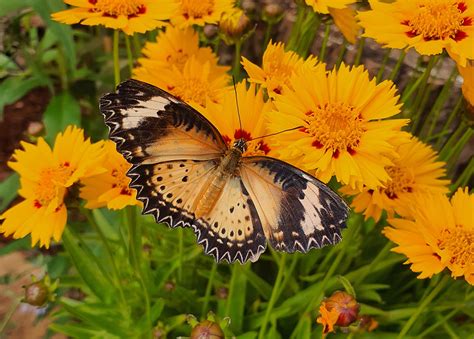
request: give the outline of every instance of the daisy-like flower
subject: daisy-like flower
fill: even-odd
[[[361,28],[356,18],[356,11],[348,6],[343,8],[329,8],[329,12],[334,21],[335,24],[339,29],[348,42],[355,44]]]
[[[213,61],[201,62],[192,56],[185,64],[181,72],[176,66],[170,67],[156,67],[146,68],[142,67],[135,70],[135,78],[142,81],[152,84],[165,90],[194,107],[201,112],[208,102],[220,102],[221,97],[229,82],[230,78],[228,74],[222,69],[218,71]]]
[[[81,188],[80,197],[88,201],[84,207],[93,209],[106,206],[110,209],[121,209],[129,205],[140,205],[140,203],[136,198],[136,190],[129,188],[130,179],[126,175],[130,165],[116,149],[115,143],[111,141],[105,141],[104,150],[105,155],[102,166],[106,168],[106,172],[83,179],[81,182],[84,186]]]
[[[202,0],[198,1],[192,0],[174,0],[178,5],[178,12],[171,18],[172,24],[182,27],[188,27],[194,25],[203,26],[207,23],[210,24],[217,23],[220,19],[223,13],[227,12],[231,12],[234,6],[234,0]]]
[[[389,217],[393,218],[396,213],[403,216],[410,216],[411,206],[415,195],[420,194],[434,194],[439,193],[443,194],[448,192],[447,184],[449,184],[449,180],[445,180],[439,179],[445,176],[444,162],[436,161],[437,154],[432,148],[413,137],[406,140],[400,139],[400,143],[397,147],[396,151],[399,156],[391,158],[393,165],[387,167],[386,170],[390,177],[389,181],[385,182],[383,187],[375,189],[363,189],[363,191],[359,191],[346,186],[340,189],[344,194],[355,195],[352,205],[355,212],[363,212],[367,220],[370,216],[377,222],[380,218],[383,210],[387,211]]]
[[[365,36],[372,38],[387,47],[400,49],[414,47],[419,54],[426,55],[440,54],[444,49],[463,67],[466,63],[466,59],[474,59],[474,3],[470,1],[448,0],[399,0],[388,3],[375,0],[370,1],[371,10],[359,13],[360,24],[365,28]]]
[[[150,0],[64,0],[65,3],[74,6],[74,8],[52,14],[52,18],[59,22],[67,24],[73,24],[80,23],[84,25],[103,25],[108,28],[119,29],[130,35],[137,33],[142,33],[165,25],[164,21],[169,19],[175,15],[178,9],[174,0],[162,0],[158,1]]]
[[[341,9],[346,7],[350,4],[355,2],[355,0],[305,0],[306,4],[312,7],[314,11],[319,13],[328,14],[331,7],[332,8]]]
[[[146,57],[138,60],[142,67],[150,69],[153,68],[168,68],[175,65],[181,72],[187,60],[193,55],[198,62],[204,63],[209,62],[218,72],[223,73],[228,71],[228,67],[218,65],[218,59],[209,47],[199,47],[199,38],[197,33],[191,28],[182,29],[171,26],[167,26],[166,31],[159,34],[155,42],[147,42],[142,50],[142,54]]]
[[[420,195],[414,202],[413,220],[394,219],[388,220],[392,227],[386,227],[383,232],[389,239],[399,245],[392,250],[403,254],[409,259],[405,262],[411,265],[411,270],[420,273],[418,279],[429,278],[447,268],[451,271],[451,276],[455,278],[463,276],[469,284],[474,285],[474,195],[468,193],[468,189],[459,189],[450,200],[444,195]]]
[[[271,149],[266,138],[249,141],[255,138],[268,134],[266,129],[265,116],[274,108],[270,101],[265,102],[262,90],[256,90],[256,84],[247,85],[246,81],[236,84],[236,95],[232,86],[228,87],[220,103],[209,103],[203,113],[219,130],[228,145],[232,145],[235,140],[243,138],[247,141],[248,148],[244,155],[248,156],[253,155],[269,155]],[[239,108],[242,125],[242,130],[240,127],[236,102],[236,96],[238,100]]]
[[[308,171],[315,171],[315,175],[326,183],[334,174],[340,182],[359,188],[365,185],[370,189],[375,189],[391,178],[384,167],[393,165],[391,157],[397,156],[392,141],[404,135],[399,129],[409,121],[402,119],[386,119],[401,112],[396,89],[391,81],[385,81],[377,85],[375,79],[370,80],[368,73],[362,66],[351,68],[342,64],[339,70],[334,70],[326,74],[324,67],[315,68],[312,72],[307,72],[302,76],[294,76],[290,82],[292,89],[276,97],[274,102],[277,110],[269,115],[269,129],[272,133],[300,126],[299,130],[283,133],[276,138],[280,157],[299,166]]]
[[[51,238],[59,242],[67,220],[67,211],[64,200],[70,187],[82,178],[98,174],[106,170],[101,167],[103,154],[102,150],[103,142],[92,144],[89,140],[85,140],[83,130],[73,127],[68,127],[65,132],[57,136],[53,150],[49,146],[43,139],[39,138],[37,145],[22,143],[23,150],[16,150],[13,156],[14,160],[7,164],[20,175],[21,188],[18,193],[25,199],[6,211],[0,218],[3,222],[0,226],[0,232],[8,236],[12,234],[15,239],[31,234],[33,247],[37,242],[49,249]]]
[[[473,107],[474,107],[474,62],[468,64],[464,67],[458,65],[458,69],[463,79],[462,90],[462,92],[466,100],[472,108]],[[474,108],[472,109],[474,113]]]
[[[242,64],[249,76],[249,81],[260,84],[267,89],[269,97],[273,97],[277,94],[282,94],[290,78],[297,73],[304,73],[304,70],[314,68],[318,62],[316,58],[310,57],[305,60],[298,56],[295,52],[289,51],[285,52],[283,43],[273,43],[270,41],[263,55],[262,68],[242,56]]]

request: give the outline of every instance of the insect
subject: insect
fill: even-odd
[[[131,179],[130,187],[137,189],[137,199],[143,202],[143,214],[153,214],[157,223],[165,222],[171,227],[192,227],[197,237],[197,242],[202,245],[206,254],[210,254],[218,261],[238,262],[256,261],[265,250],[268,242],[277,250],[291,253],[297,251],[306,252],[312,249],[339,242],[348,214],[349,209],[342,199],[325,185],[307,173],[289,164],[274,158],[263,156],[243,156],[247,146],[245,139],[238,139],[229,147],[219,132],[202,114],[170,94],[149,84],[135,80],[128,80],[119,85],[116,93],[108,93],[100,99],[100,109],[110,130],[110,139],[116,143],[118,151],[133,165],[127,174]]]

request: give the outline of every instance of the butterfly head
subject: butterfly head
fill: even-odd
[[[235,140],[233,144],[233,147],[237,149],[242,153],[244,153],[247,149],[247,141],[245,139],[241,138],[236,140]]]

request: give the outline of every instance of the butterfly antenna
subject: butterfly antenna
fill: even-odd
[[[252,141],[257,139],[261,139],[267,137],[277,135],[286,132],[298,129],[303,128],[303,126],[299,126],[292,128],[283,130],[275,133],[269,134],[262,136],[254,138],[248,141]]]
[[[236,85],[234,76],[232,76],[234,92],[235,94],[235,98],[237,110],[238,118],[239,121],[240,131],[243,131],[242,126],[242,124],[241,119],[239,106],[238,101],[238,97],[236,89]]]

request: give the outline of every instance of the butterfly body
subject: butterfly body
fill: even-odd
[[[248,260],[256,261],[266,248],[268,242],[277,250],[289,252],[304,252],[339,242],[348,214],[348,207],[340,197],[317,179],[293,166],[277,159],[265,156],[244,156],[247,144],[245,139],[238,139],[229,147],[217,129],[205,117],[188,105],[170,94],[151,85],[135,80],[130,80],[119,85],[118,92],[105,95],[101,100],[100,107],[110,131],[110,138],[117,143],[117,148],[132,165],[127,175],[132,179],[130,187],[137,189],[137,198],[144,203],[143,214],[153,214],[157,222],[164,222],[173,227],[191,227],[196,234],[198,243],[203,245],[205,252],[220,260],[244,262]]]

